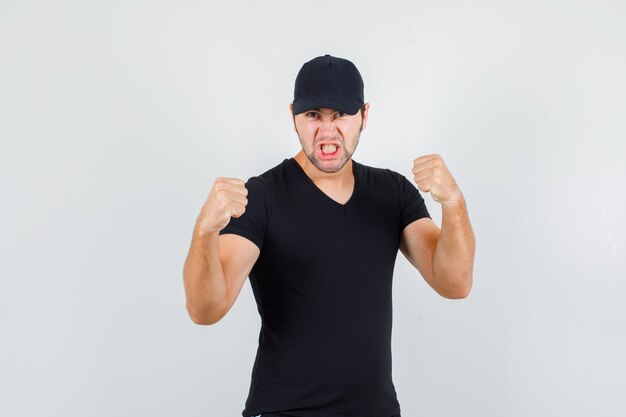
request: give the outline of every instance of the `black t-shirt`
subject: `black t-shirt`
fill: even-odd
[[[233,233],[247,238],[261,248],[260,256],[248,275],[261,319],[258,349],[252,371],[250,390],[242,416],[321,417],[388,417],[400,415],[400,408],[392,378],[391,336],[392,326],[392,276],[403,228],[414,220],[430,216],[418,189],[402,175],[392,170],[367,166],[352,160],[355,182],[353,194],[345,204],[338,203],[317,187],[294,158],[289,158],[260,175],[249,178],[246,183],[248,203],[243,215],[230,221],[220,234]]]

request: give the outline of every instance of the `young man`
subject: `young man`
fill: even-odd
[[[433,289],[446,298],[466,298],[471,288],[475,244],[463,196],[440,155],[424,155],[413,160],[413,179],[422,192],[428,192],[442,207],[442,229],[433,223],[418,189],[402,175],[392,170],[367,166],[351,159],[368,118],[369,103],[364,103],[362,77],[353,62],[326,54],[304,63],[296,78],[293,103],[289,105],[294,126],[303,150],[247,182],[236,178],[217,178],[197,220],[184,269],[187,310],[194,323],[214,324],[231,309],[248,275],[262,322],[250,388],[242,416],[285,417],[399,417],[401,412],[391,374],[392,274],[399,249]]]

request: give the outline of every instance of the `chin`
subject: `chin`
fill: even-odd
[[[343,159],[335,161],[321,161],[314,158],[313,159],[309,158],[311,161],[320,171],[328,173],[334,173],[339,171],[345,166],[349,159]]]

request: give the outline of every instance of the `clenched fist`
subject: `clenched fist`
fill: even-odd
[[[214,182],[211,190],[202,208],[197,220],[196,227],[201,233],[217,233],[227,225],[232,217],[238,218],[245,212],[245,208],[248,202],[247,197],[248,191],[243,180],[236,178],[218,177]]]
[[[443,205],[454,205],[462,200],[463,196],[455,181],[440,155],[436,154],[420,156],[415,159],[412,171],[414,175],[414,180],[421,192],[430,192],[433,199]]]

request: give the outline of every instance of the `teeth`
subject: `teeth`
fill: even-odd
[[[322,148],[322,152],[327,154],[336,152],[337,148],[337,146],[335,145],[324,145]]]

